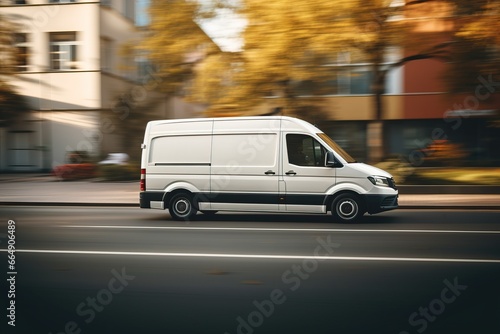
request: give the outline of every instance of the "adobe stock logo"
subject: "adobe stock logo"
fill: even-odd
[[[455,277],[452,284],[447,278],[443,282],[445,286],[441,291],[440,298],[433,299],[429,304],[428,307],[419,307],[418,311],[414,312],[410,315],[408,320],[410,325],[417,328],[415,329],[417,333],[423,333],[428,328],[429,324],[435,321],[439,316],[445,312],[446,306],[455,302],[462,292],[466,290],[468,286],[457,283],[459,278]],[[407,331],[402,331],[398,334],[411,334]]]

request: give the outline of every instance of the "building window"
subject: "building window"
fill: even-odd
[[[29,51],[28,38],[26,33],[15,33],[13,37],[14,37],[14,45],[17,50],[16,61],[16,67],[17,71],[22,72],[29,70]]]
[[[65,70],[78,69],[77,62],[77,47],[76,32],[58,32],[56,33],[50,33],[50,62],[51,60],[50,68],[53,70]]]
[[[336,59],[335,59],[325,66],[325,70],[331,71],[331,79],[326,82],[322,88],[322,95],[364,95],[373,94],[372,85],[374,78],[373,66],[367,56],[360,52],[343,52],[338,54]],[[383,70],[388,70],[385,85],[385,94],[396,94],[401,92],[401,74],[397,69],[390,69],[391,66],[398,62],[401,56],[400,48],[390,47],[385,50],[383,63],[379,64]]]
[[[307,80],[293,83],[294,87],[293,88],[298,96],[313,96],[336,95],[362,95],[371,94],[371,86],[373,75],[369,66],[361,65],[359,66],[354,65],[348,66],[338,67],[334,69],[325,69],[325,71],[330,71],[330,79],[322,82],[316,82],[311,80]]]
[[[24,0],[12,0],[12,4],[26,4],[26,1]]]
[[[355,66],[347,67],[339,71],[337,78],[337,94],[342,95],[357,95],[370,94],[371,92],[372,72],[368,66],[361,65],[359,66]]]
[[[71,3],[76,2],[76,0],[49,0],[49,3]]]
[[[357,95],[370,94],[371,92],[370,88],[372,79],[372,72],[366,56],[360,52],[342,52],[337,55],[336,61],[331,65],[335,70],[336,68],[334,79],[330,82],[335,86],[330,90],[339,95]]]
[[[151,78],[152,75],[155,71],[153,64],[144,56],[139,56],[135,59],[137,71],[137,75],[138,79],[144,82],[148,82],[146,81]]]
[[[124,16],[128,18],[133,21],[135,21],[135,2],[133,1],[124,1]]]

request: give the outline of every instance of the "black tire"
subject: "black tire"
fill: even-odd
[[[197,212],[197,208],[195,206],[193,202],[193,197],[188,193],[181,192],[183,193],[178,193],[173,196],[170,201],[169,206],[169,210],[170,214],[174,220],[185,220],[183,221],[189,220],[195,216]]]
[[[357,221],[364,213],[364,208],[362,204],[361,200],[359,196],[353,193],[345,193],[340,195],[335,198],[332,204],[332,214],[336,221],[344,223],[353,223]]]

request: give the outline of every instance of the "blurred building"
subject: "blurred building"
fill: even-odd
[[[464,166],[500,166],[500,149],[497,143],[500,139],[500,128],[498,124],[500,113],[500,83],[494,84],[492,74],[479,74],[478,68],[463,68],[470,65],[470,59],[461,67],[453,63],[450,56],[450,60],[434,58],[408,62],[401,67],[402,83],[401,94],[387,94],[385,98],[389,104],[385,117],[385,144],[387,154],[399,154],[417,166],[430,166],[440,162],[436,161],[442,149],[448,157],[456,156],[462,157],[451,163]],[[454,59],[459,58],[456,53],[467,53],[462,47],[449,44],[454,38],[454,33],[462,22],[453,14],[447,4],[437,1],[406,10],[406,18],[415,24],[408,38],[418,46],[412,50],[403,50],[403,56],[410,56],[418,50],[425,50],[441,44],[444,54],[454,52]],[[479,63],[483,60],[480,50],[475,50],[473,63]],[[462,72],[467,75],[456,74]]]
[[[136,77],[136,73],[130,60],[120,55],[117,48],[122,43],[137,36],[134,20],[134,1],[69,1],[43,0],[9,1],[3,0],[0,13],[21,25],[21,30],[16,33],[17,48],[24,55],[18,66],[18,74],[12,82],[19,94],[24,95],[33,111],[27,118],[17,120],[15,124],[0,133],[1,170],[22,171],[50,169],[54,165],[65,162],[67,152],[79,150],[94,154],[99,153],[102,137],[99,132],[101,108],[109,107],[114,95]]]
[[[23,27],[16,35],[16,45],[19,51],[18,75],[11,82],[27,100],[34,111],[8,128],[0,128],[0,171],[28,171],[49,170],[55,165],[65,162],[68,152],[85,151],[96,158],[115,152],[140,153],[139,142],[126,140],[130,135],[130,125],[143,126],[129,112],[139,104],[147,105],[152,111],[149,119],[203,116],[204,107],[186,103],[181,97],[167,97],[155,91],[161,80],[154,77],[154,71],[148,67],[147,58],[128,53],[121,47],[128,43],[135,44],[144,33],[136,25],[136,0],[0,0],[0,13],[16,20]],[[432,149],[435,141],[449,140],[457,145],[451,147],[465,151],[468,163],[500,165],[499,127],[493,125],[492,118],[497,117],[500,106],[500,86],[491,83],[490,77],[474,77],[474,88],[471,94],[449,94],[444,78],[450,70],[450,65],[436,58],[409,62],[402,66],[395,66],[387,74],[383,99],[384,155],[398,154],[417,165],[424,165],[432,160]],[[372,90],[372,65],[357,53],[338,54],[335,61],[327,65],[336,68],[335,75],[318,95],[313,83],[299,83],[299,99],[320,101],[321,110],[308,120],[315,122],[350,153],[361,161],[368,161],[371,139],[367,137],[369,124],[376,120]],[[407,13],[417,23],[409,39],[422,40],[429,44],[440,43],[450,38],[454,28],[453,18],[432,8],[426,12]],[[387,49],[384,66],[390,67],[415,50]],[[280,107],[271,99],[254,113],[263,114]]]
[[[49,171],[53,166],[66,162],[69,152],[83,151],[96,159],[101,158],[112,152],[129,152],[128,142],[123,138],[129,135],[121,129],[129,116],[128,103],[149,103],[158,118],[169,118],[181,114],[196,113],[196,109],[175,98],[169,99],[142,84],[144,78],[151,75],[142,59],[123,47],[127,44],[136,45],[142,33],[135,23],[136,15],[136,0],[104,0],[100,1],[84,0],[0,0],[0,13],[20,25],[21,29],[15,33],[15,42],[19,54],[18,73],[10,82],[29,104],[33,111],[6,128],[0,128],[0,171]],[[141,150],[138,142],[137,151]]]
[[[466,77],[470,93],[450,93],[449,81],[450,71],[463,71],[442,59],[434,58],[411,61],[401,66],[394,66],[403,58],[450,41],[456,28],[456,19],[441,2],[437,1],[426,3],[406,12],[404,19],[413,22],[413,28],[407,40],[413,42],[414,49],[388,48],[382,68],[388,69],[383,97],[383,145],[385,157],[398,155],[418,166],[434,165],[436,143],[451,143],[446,147],[463,150],[461,165],[500,166],[500,128],[499,124],[500,104],[500,82],[495,82],[491,75],[480,76],[476,71],[473,76]],[[302,101],[321,101],[319,110],[310,120],[316,123],[351,154],[361,161],[369,161],[370,145],[374,138],[367,138],[369,124],[376,120],[372,83],[373,77],[372,66],[363,55],[346,52],[337,56],[337,60],[326,66],[337,69],[330,81],[320,87],[317,83],[301,82],[295,88],[301,104],[308,104]],[[271,99],[261,108],[268,110],[281,107]],[[302,116],[307,117],[309,111],[305,107]]]

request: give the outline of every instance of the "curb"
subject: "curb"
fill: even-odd
[[[401,205],[395,210],[453,210],[458,210],[462,211],[466,210],[477,211],[486,211],[484,210],[500,211],[500,206],[493,205],[489,206],[472,205],[468,206],[458,205],[427,205],[429,206],[421,205],[417,205],[413,206],[407,205]]]
[[[91,207],[135,207],[139,208],[139,203],[135,204],[136,203],[99,203],[77,202],[19,202],[11,202],[1,201],[0,206],[57,206],[66,207],[70,206]]]
[[[398,185],[398,190],[400,195],[435,194],[441,194],[474,195],[479,195],[500,194],[500,186],[494,185],[490,186],[484,185]]]

